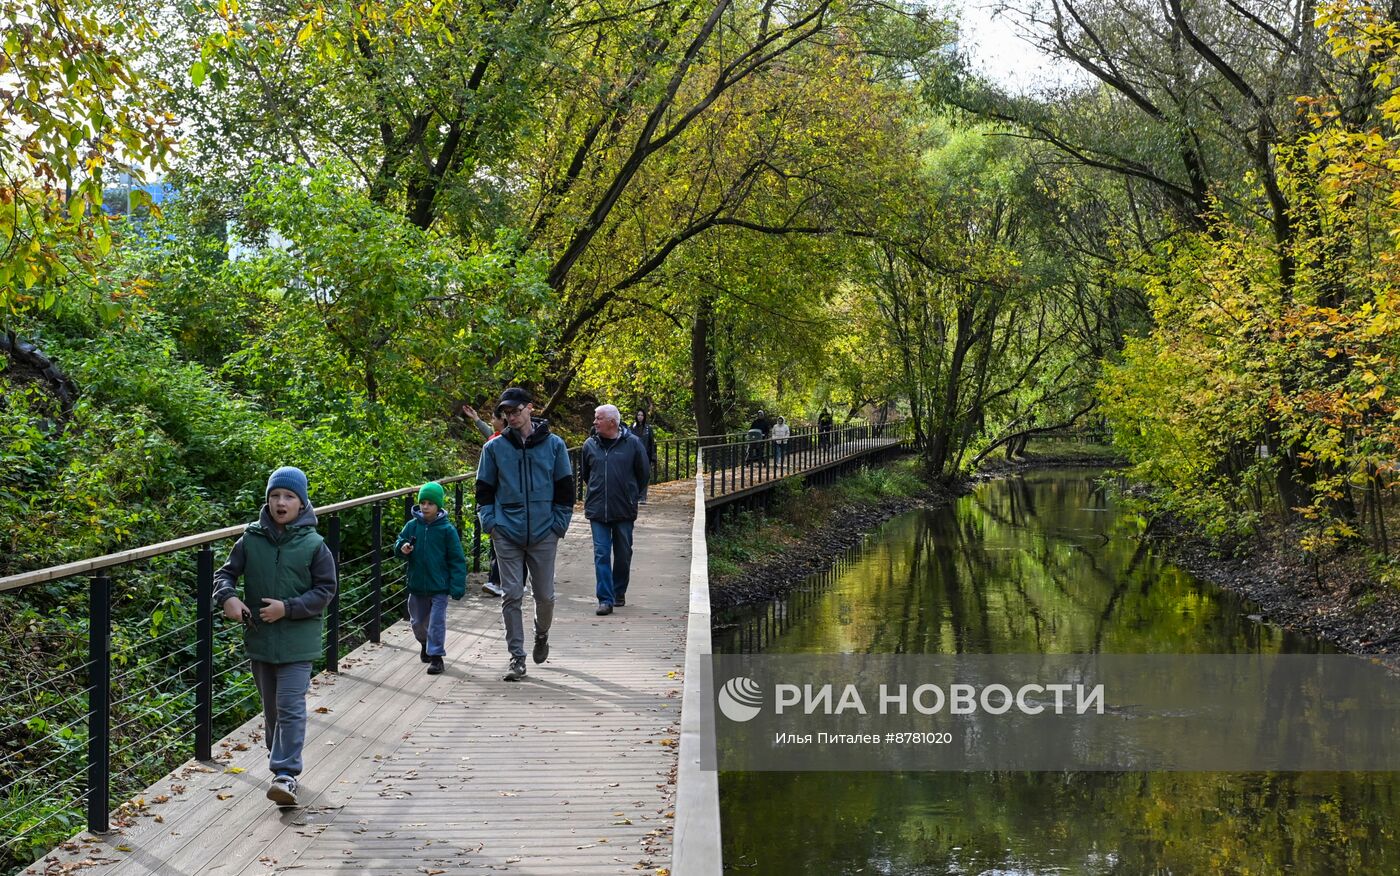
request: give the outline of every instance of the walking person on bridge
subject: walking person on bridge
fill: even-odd
[[[596,614],[601,616],[611,614],[615,606],[624,606],[630,575],[634,523],[638,515],[639,498],[644,492],[649,481],[651,470],[646,448],[635,434],[621,425],[619,408],[606,403],[596,408],[593,422],[596,433],[584,443],[580,456],[580,475],[588,486],[584,506],[586,518],[590,521],[594,550],[597,605]]]
[[[533,417],[533,399],[525,389],[514,387],[505,389],[495,410],[509,426],[501,437],[484,445],[476,478],[476,498],[481,526],[490,535],[497,554],[503,591],[502,612],[510,661],[505,681],[518,681],[526,675],[522,607],[526,570],[532,582],[535,608],[533,659],[536,664],[546,661],[549,653],[548,637],[555,603],[555,563],[558,544],[570,524],[574,499],[574,479],[566,445],[561,437],[550,432],[547,419]]]
[[[791,428],[786,422],[785,417],[779,415],[771,430],[771,436],[773,440],[775,462],[781,464],[786,451],[786,446],[791,435]]]
[[[280,467],[272,473],[265,488],[265,503],[256,522],[250,523],[232,548],[225,564],[215,574],[214,599],[228,618],[244,623],[244,643],[263,708],[270,769],[274,776],[266,796],[281,806],[297,806],[298,777],[302,771],[307,717],[306,700],[313,662],[321,655],[322,614],[338,590],[335,559],[316,530],[317,517],[309,498],[307,476],[296,467]],[[244,598],[239,597],[237,580],[244,578]]]
[[[420,660],[428,665],[427,674],[436,675],[444,671],[447,600],[449,595],[457,601],[464,597],[466,588],[466,562],[459,535],[444,509],[445,495],[442,486],[435,481],[423,485],[418,494],[418,506],[404,526],[394,544],[394,552],[407,562],[407,605],[412,632],[420,644]]]
[[[645,448],[651,471],[656,473],[657,467],[657,454],[654,428],[650,424],[646,409],[639,409],[634,418],[634,422],[630,428],[632,432],[641,442]],[[648,483],[643,485],[638,504],[647,504]]]

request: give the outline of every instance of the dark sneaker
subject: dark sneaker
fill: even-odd
[[[624,607],[626,604],[625,596],[620,594],[615,597],[613,605],[616,607]]]
[[[431,658],[427,650],[426,642],[420,642],[420,662],[425,663],[429,663]]]
[[[271,784],[266,795],[268,799],[283,807],[293,807],[298,805],[296,794],[298,783],[294,777],[287,775],[276,776]]]
[[[599,616],[603,616],[611,614],[613,610],[613,605],[605,602],[599,602],[595,614]]]
[[[432,656],[429,661],[429,665],[426,673],[430,675],[438,675],[444,673],[444,664],[442,656]]]
[[[536,634],[532,654],[533,663],[542,664],[549,656],[548,633],[542,635]]]
[[[512,657],[507,673],[504,675],[503,680],[508,681],[519,681],[527,675],[524,657]]]

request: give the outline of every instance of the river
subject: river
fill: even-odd
[[[1400,874],[1400,782],[1392,773],[844,773],[724,773],[719,777],[725,872],[769,874],[1017,874]],[[774,653],[1306,653],[1324,650],[1317,641],[1266,624],[1242,601],[1168,563],[1139,535],[1141,520],[1120,507],[1095,470],[1051,470],[986,482],[948,508],[909,513],[890,520],[830,572],[807,580],[779,606],[748,607],[716,619],[715,651]]]

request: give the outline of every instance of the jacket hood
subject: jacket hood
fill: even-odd
[[[611,447],[618,442],[625,440],[627,436],[634,434],[633,431],[626,426],[619,425],[619,431],[618,435],[611,439],[605,439],[595,431],[588,440],[596,441],[602,446]]]
[[[430,521],[425,520],[420,506],[415,506],[411,512],[416,521],[426,526],[434,526],[444,524],[450,520],[450,516],[445,509],[440,508],[437,516],[434,520]]]
[[[300,515],[288,525],[287,529],[302,527],[317,527],[318,519],[314,507],[309,502],[304,505]],[[276,532],[276,526],[270,514],[269,507],[265,503],[260,510],[258,521],[249,525],[246,529],[269,533]]]
[[[531,417],[532,430],[528,438],[522,440],[518,431],[510,427],[500,434],[516,447],[530,448],[544,442],[550,436],[548,419]]]

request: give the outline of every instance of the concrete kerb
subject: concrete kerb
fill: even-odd
[[[707,545],[705,532],[704,471],[697,462],[695,510],[693,519],[689,607],[678,761],[677,788],[671,869],[674,876],[721,876],[722,856],[717,770],[703,769],[702,764],[716,762],[713,703],[705,701],[710,694],[702,683],[705,674],[710,671],[711,639],[711,614],[708,581]]]

